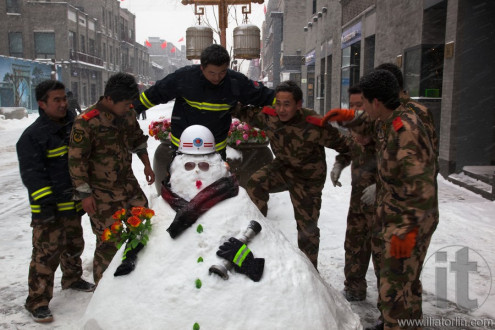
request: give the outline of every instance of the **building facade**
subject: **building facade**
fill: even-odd
[[[495,13],[495,2],[480,0],[431,0],[409,1],[381,0],[305,0],[305,15],[291,21],[283,17],[284,23],[293,25],[295,30],[304,31],[302,36],[287,36],[282,33],[284,44],[287,38],[298,38],[304,58],[300,83],[304,93],[305,106],[313,108],[322,115],[331,108],[348,106],[347,89],[358,82],[361,77],[379,64],[390,62],[397,64],[403,71],[405,88],[413,98],[426,105],[432,110],[438,135],[440,139],[440,173],[445,176],[460,171],[467,165],[495,165],[495,112],[493,108],[495,84],[495,68],[492,64],[495,53],[495,23],[492,18]],[[271,54],[263,53],[264,68],[275,64]],[[281,8],[270,6],[272,2],[279,4],[283,0],[269,0],[267,18],[271,9]]]
[[[6,0],[0,2],[0,55],[45,61],[61,68],[61,73],[58,77],[78,99],[82,106],[90,105],[97,101],[99,96],[103,94],[104,87],[109,76],[120,71],[133,74],[143,89],[149,85],[151,69],[150,59],[146,47],[135,42],[135,16],[127,10],[121,8],[118,0],[73,0],[52,2],[48,1],[36,1]]]

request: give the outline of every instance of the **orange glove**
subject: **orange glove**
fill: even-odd
[[[326,113],[322,120],[323,124],[329,121],[333,121],[344,122],[353,120],[355,116],[355,110],[353,109],[345,109],[335,108]]]
[[[405,235],[404,239],[400,239],[397,235],[393,235],[391,239],[391,248],[390,252],[391,256],[397,259],[404,258],[409,258],[416,243],[416,238],[418,231],[417,227]]]
[[[316,126],[322,127],[324,124],[321,117],[313,116],[307,116],[305,121]]]

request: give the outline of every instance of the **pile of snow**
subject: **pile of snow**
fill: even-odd
[[[358,316],[352,312],[349,304],[340,293],[325,282],[306,257],[277,229],[256,208],[243,188],[239,188],[239,194],[235,197],[220,202],[200,217],[196,223],[175,239],[170,238],[166,230],[175,216],[175,211],[159,196],[152,198],[150,204],[157,214],[153,219],[153,230],[148,245],[139,253],[137,267],[130,275],[119,277],[112,276],[122,257],[122,248],[104,274],[83,318],[84,329],[136,328],[153,329],[192,329],[195,323],[202,329],[308,329],[361,329],[361,324]],[[223,262],[216,254],[219,246],[231,237],[240,237],[252,219],[261,223],[262,231],[247,244],[256,258],[265,258],[265,268],[260,282],[253,282],[247,276],[233,271],[227,281],[215,274],[209,274],[209,267]],[[175,159],[171,167],[171,182],[175,193],[188,200],[210,184],[228,173],[219,155],[209,156],[198,156],[184,155]],[[200,171],[197,166],[191,171],[185,171],[184,164],[189,161],[205,161],[210,163],[210,170]]]

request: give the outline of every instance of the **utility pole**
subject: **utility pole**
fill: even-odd
[[[193,5],[198,6],[214,5],[218,6],[218,11],[220,35],[220,42],[222,46],[226,48],[226,30],[228,26],[228,14],[227,5],[249,5],[252,3],[256,3],[260,4],[264,3],[264,0],[182,0],[182,5],[186,5],[195,4]]]

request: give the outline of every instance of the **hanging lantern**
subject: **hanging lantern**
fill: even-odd
[[[213,32],[211,28],[204,26],[199,25],[187,28],[186,33],[186,58],[189,60],[196,59],[200,59],[201,53],[205,48],[213,44]]]
[[[234,58],[245,59],[253,59],[260,58],[260,29],[256,25],[248,24],[244,24],[236,27],[233,32],[234,50]]]

